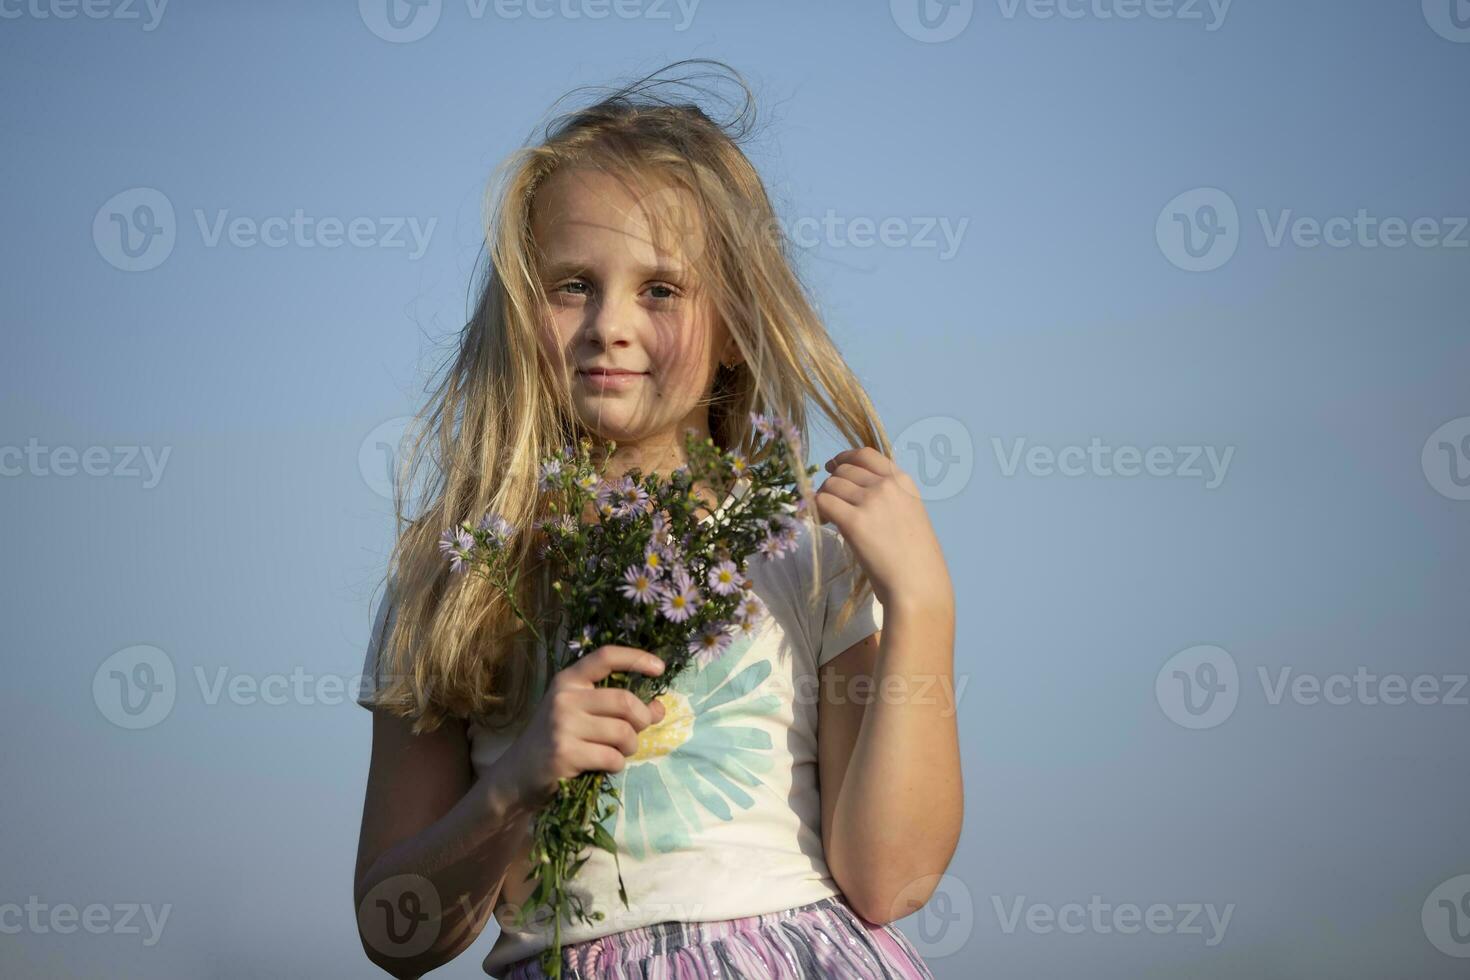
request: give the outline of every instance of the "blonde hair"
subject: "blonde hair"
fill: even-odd
[[[486,197],[489,259],[473,311],[424,410],[415,417],[403,462],[393,481],[397,536],[387,569],[393,607],[379,646],[379,681],[374,705],[414,720],[415,733],[433,731],[450,715],[500,730],[520,719],[530,703],[543,655],[502,594],[478,575],[452,575],[438,545],[442,530],[495,510],[518,529],[508,542],[521,573],[516,604],[535,619],[544,637],[556,607],[534,528],[547,515],[537,487],[540,461],[585,434],[566,394],[565,371],[549,361],[536,335],[547,309],[530,222],[534,196],[547,177],[563,168],[595,168],[644,188],[676,188],[693,201],[702,235],[698,279],[743,357],[734,368],[720,368],[707,395],[711,438],[721,450],[752,451],[751,412],[784,417],[807,443],[807,399],[812,401],[850,446],[873,446],[891,458],[891,448],[871,401],[833,343],[792,267],[791,252],[758,173],[740,147],[753,122],[751,90],[737,72],[720,63],[696,59],[672,64],[587,106],[555,117],[535,143],[516,150],[496,169]],[[743,97],[732,121],[718,125],[694,102],[663,99],[656,85],[691,86],[691,80],[659,78],[673,67],[710,64],[731,76]],[[857,578],[837,620],[840,627],[872,589],[860,566],[848,562]],[[814,574],[810,602],[822,594],[820,528],[811,522]],[[405,515],[406,488],[423,479],[421,514]],[[814,488],[800,466],[796,477],[810,523]],[[662,238],[666,216],[656,207],[650,217]]]

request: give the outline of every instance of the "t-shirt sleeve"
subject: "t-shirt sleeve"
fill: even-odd
[[[370,709],[375,705],[371,702],[383,685],[379,673],[379,655],[396,618],[396,608],[394,604],[395,581],[389,580],[373,614],[373,620],[365,657],[359,694],[356,700],[359,705]]]
[[[822,576],[829,584],[826,591],[820,642],[817,657],[818,668],[880,629],[883,621],[882,605],[871,592],[860,602],[840,629],[836,625],[841,608],[854,588],[858,566],[855,561],[852,569],[842,570],[854,556],[838,530],[823,524]]]

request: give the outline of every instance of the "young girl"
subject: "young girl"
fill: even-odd
[[[925,692],[953,689],[954,596],[942,553],[913,481],[897,467],[868,397],[835,348],[793,273],[763,184],[739,146],[747,110],[723,127],[694,106],[659,99],[646,79],[588,108],[559,117],[537,144],[509,158],[491,215],[489,272],[449,373],[437,389],[400,481],[416,472],[431,434],[438,464],[421,517],[404,521],[402,484],[396,492],[400,531],[367,653],[363,705],[374,709],[373,743],[354,887],[366,955],[394,976],[418,976],[456,957],[495,915],[502,930],[483,967],[494,978],[540,978],[539,954],[553,942],[546,915],[515,922],[532,889],[526,859],[533,816],[563,779],[590,770],[611,772],[623,802],[608,824],[620,856],[594,848],[570,887],[602,921],[561,923],[563,977],[904,978],[932,976],[913,946],[890,922],[914,912],[931,896],[955,849],[962,820],[962,791],[953,704]],[[506,598],[477,576],[451,576],[437,543],[442,529],[495,510],[526,531],[511,539],[523,571],[519,609],[554,610],[536,538],[538,461],[584,435],[617,444],[605,480],[634,468],[665,474],[686,464],[683,436],[690,429],[726,450],[749,451],[778,417],[804,445],[807,400],[816,402],[854,448],[832,457],[816,491],[802,472],[799,548],[778,561],[752,557],[746,571],[767,611],[760,627],[702,666],[691,665],[650,705],[628,692],[596,686],[613,671],[662,669],[652,653],[616,645],[594,649],[551,678]],[[711,486],[696,487],[710,518],[744,491],[740,482],[720,501]]]

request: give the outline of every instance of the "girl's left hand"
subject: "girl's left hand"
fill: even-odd
[[[839,453],[825,464],[829,475],[816,492],[817,520],[834,524],[852,549],[872,583],[875,597],[885,607],[898,602],[924,607],[954,607],[953,589],[944,557],[915,482],[895,462],[871,446]]]

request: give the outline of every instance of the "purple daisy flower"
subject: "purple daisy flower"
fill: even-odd
[[[784,545],[781,538],[774,534],[768,534],[757,544],[757,552],[766,560],[775,560],[784,556]]]
[[[672,547],[666,544],[658,544],[650,543],[645,549],[645,567],[656,577],[663,575],[672,565],[674,561],[674,553]]]
[[[462,525],[444,530],[438,546],[442,554],[450,558],[450,565],[452,573],[460,573],[465,570],[470,551],[474,545],[474,539]]]
[[[658,592],[657,581],[648,568],[637,566],[630,566],[624,573],[624,584],[620,587],[624,597],[631,599],[640,604],[649,604],[658,600]]]
[[[748,591],[745,597],[735,611],[736,623],[742,626],[752,626],[765,614],[765,606],[762,600],[752,591]]]
[[[594,500],[597,507],[601,512],[610,509],[615,501],[617,489],[611,482],[599,479],[595,486]]]
[[[488,532],[492,544],[496,547],[503,547],[514,530],[514,526],[498,513],[490,512],[485,515],[478,524],[477,530]]]
[[[661,588],[661,599],[658,610],[671,622],[683,622],[690,618],[698,607],[697,592],[687,572],[678,566],[675,571],[670,582],[664,583]]]
[[[584,625],[580,634],[569,641],[568,647],[571,652],[576,653],[580,656],[589,651],[593,644],[593,631],[591,625]]]
[[[708,580],[711,588],[720,595],[731,595],[739,592],[742,584],[742,577],[734,562],[729,560],[719,562],[708,572]]]
[[[558,482],[557,478],[561,475],[563,467],[560,459],[553,458],[544,463],[541,468],[538,483],[538,488],[544,491],[550,489]]]
[[[626,476],[617,484],[615,495],[616,503],[614,513],[620,517],[630,517],[647,509],[649,502],[649,496],[646,490],[634,482],[631,477]]]
[[[712,622],[705,625],[688,643],[687,649],[701,665],[707,664],[716,659],[729,647],[732,638],[724,624]]]

